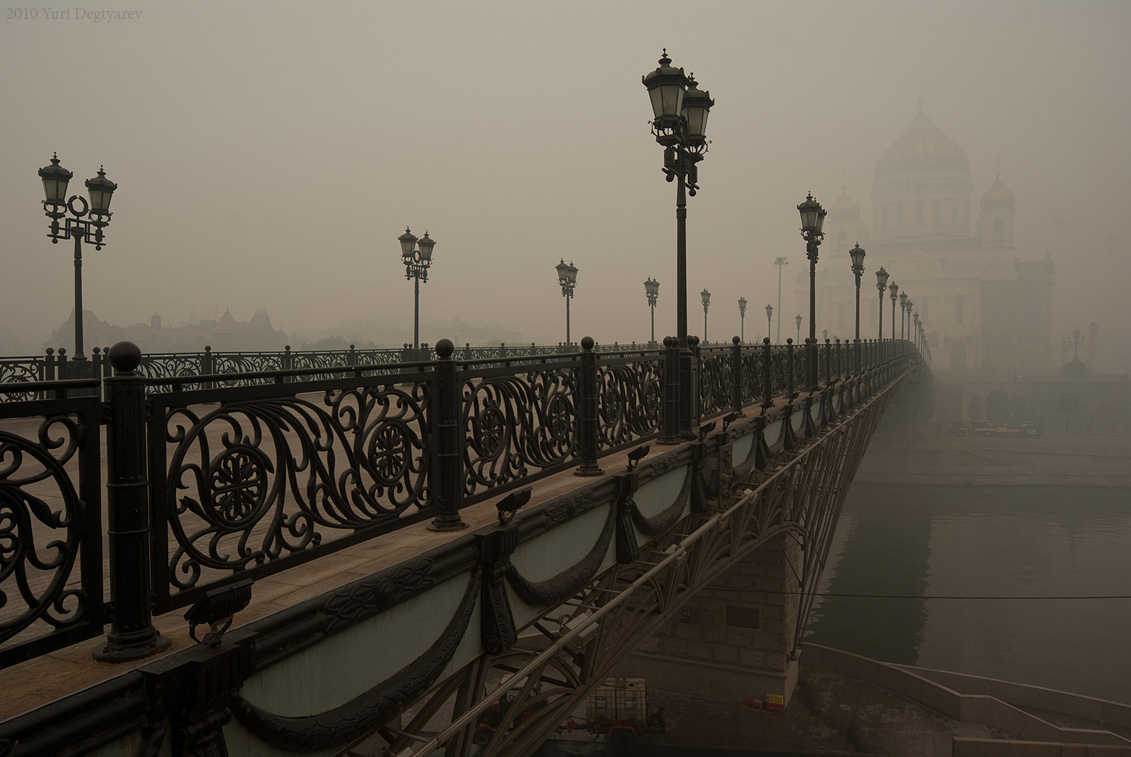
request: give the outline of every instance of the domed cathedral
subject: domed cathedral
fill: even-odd
[[[875,273],[881,266],[913,303],[931,346],[933,371],[939,374],[976,372],[985,375],[1045,373],[1051,366],[1052,291],[1055,269],[1051,259],[1023,263],[1014,245],[1014,194],[997,178],[981,197],[975,218],[971,219],[972,178],[966,152],[939,129],[921,106],[909,125],[877,161],[871,192],[871,228],[863,222],[860,208],[845,188],[828,209],[817,282],[817,335],[853,339],[855,289],[848,251],[858,242],[866,250],[865,271],[861,283],[861,338],[875,339],[880,333],[880,302]],[[892,302],[889,291],[882,296],[883,339],[893,336]],[[895,304],[894,334],[910,338],[898,300]],[[808,304],[807,271],[797,277],[799,302]]]

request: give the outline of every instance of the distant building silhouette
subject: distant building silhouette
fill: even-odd
[[[911,299],[924,324],[935,373],[1029,374],[1049,372],[1057,360],[1052,337],[1053,291],[1056,267],[1051,259],[1021,261],[1014,245],[1014,194],[997,178],[981,196],[975,217],[971,218],[972,181],[966,152],[943,133],[921,108],[907,128],[877,161],[871,192],[872,225],[863,222],[858,204],[845,191],[829,206],[817,282],[817,327],[851,340],[854,326],[854,279],[849,267],[849,250],[857,241],[866,249],[865,274],[861,286],[861,338],[877,338],[878,294],[874,273],[881,265]],[[891,337],[891,300],[886,293],[883,304],[883,337]],[[807,301],[807,272],[797,278],[799,301]],[[899,337],[901,312],[896,302],[895,334]]]
[[[249,322],[238,322],[227,309],[218,320],[202,320],[197,324],[174,328],[163,328],[160,315],[152,315],[149,324],[137,324],[125,327],[115,326],[100,320],[90,311],[85,311],[83,324],[88,350],[95,346],[108,347],[118,341],[127,340],[134,342],[147,354],[174,352],[197,352],[210,345],[214,351],[283,351],[289,340],[284,332],[275,330],[266,311],[258,310]],[[70,354],[73,350],[73,338],[74,330],[73,315],[54,332],[44,347],[65,347]]]

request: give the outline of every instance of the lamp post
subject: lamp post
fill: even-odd
[[[45,213],[50,220],[50,235],[53,245],[64,239],[74,239],[75,297],[75,352],[72,359],[85,361],[83,338],[82,270],[82,241],[95,245],[96,250],[100,250],[104,243],[103,229],[110,223],[111,214],[108,208],[117,185],[107,178],[101,165],[96,177],[85,181],[90,200],[78,195],[66,198],[67,186],[74,174],[62,167],[56,153],[51,160],[51,164],[37,171],[43,183],[45,198],[43,205]]]
[[[796,342],[800,344],[800,330],[802,322],[802,317],[799,313],[795,318],[795,320],[797,331],[797,335]]]
[[[768,322],[767,327],[767,338],[771,337],[772,326],[773,306],[767,303],[766,308],[766,313]],[[779,329],[780,327],[780,319],[779,321]]]
[[[711,294],[705,287],[701,294],[704,316],[704,333],[703,340],[706,345],[707,342],[707,317],[710,301]]]
[[[899,287],[894,282],[890,284],[889,288],[891,303],[891,339],[895,341],[895,310]]]
[[[851,261],[851,269],[854,275],[855,283],[855,325],[854,352],[856,360],[856,368],[859,372],[861,368],[860,317],[860,295],[861,279],[864,268],[863,262],[866,255],[865,249],[859,246],[858,242],[849,252]]]
[[[414,327],[413,350],[419,349],[419,305],[420,285],[421,281],[427,282],[433,249],[436,243],[429,236],[427,230],[423,238],[418,239],[407,226],[406,232],[398,238],[401,246],[401,257],[406,269],[406,279],[414,280]]]
[[[705,133],[709,112],[714,103],[707,92],[699,89],[693,77],[685,75],[682,68],[674,68],[664,49],[657,69],[642,77],[642,82],[648,91],[654,114],[652,132],[656,140],[664,149],[663,171],[668,181],[676,181],[677,259],[677,346],[679,350],[679,407],[678,436],[695,439],[697,429],[692,428],[693,402],[698,402],[698,389],[692,386],[692,354],[688,346],[687,317],[686,194],[694,196],[697,191],[697,163],[703,159],[708,148]],[[675,428],[663,435],[668,440],[675,439]]]
[[[644,281],[647,301],[651,312],[651,333],[650,346],[654,347],[656,345],[654,319],[654,311],[658,297],[659,282],[650,277]]]
[[[740,297],[738,301],[740,316],[740,342],[744,342],[744,321],[746,309],[748,304],[746,298]]]
[[[882,312],[883,300],[889,276],[885,269],[882,266],[876,273],[877,285],[879,292],[879,308],[878,321],[879,325],[878,336],[879,341],[882,341]]]
[[[819,246],[823,237],[822,226],[827,213],[809,192],[805,201],[797,206],[801,219],[801,233],[806,242],[806,256],[809,261],[810,297],[809,328],[809,337],[806,343],[807,360],[809,373],[808,378],[811,391],[815,391],[818,385],[815,316],[815,267],[818,260]]]
[[[906,314],[908,337],[913,339],[914,335],[912,331],[912,314],[914,309],[913,302],[909,297],[906,304]]]
[[[915,327],[915,337],[916,335],[915,345],[917,349],[921,349],[922,343],[922,330],[918,313],[916,311],[913,315]]]
[[[908,294],[904,291],[899,294],[900,306],[900,322],[901,324],[900,335],[901,340],[905,339],[905,332],[904,328],[906,319]]]
[[[571,344],[570,329],[570,301],[573,296],[578,268],[571,263],[566,265],[563,257],[556,267],[559,283],[562,288],[562,294],[565,299],[566,305],[566,345],[568,348]]]
[[[788,260],[784,257],[779,256],[775,260],[775,265],[779,268],[778,296],[777,305],[779,316],[777,334],[777,343],[781,344],[781,336],[780,332],[781,328],[780,318],[781,310],[781,296],[782,274],[782,267],[788,264]]]

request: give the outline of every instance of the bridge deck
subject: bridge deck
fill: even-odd
[[[460,515],[470,528],[453,532],[428,531],[427,522],[417,523],[330,554],[307,563],[257,580],[253,586],[251,604],[235,616],[233,630],[401,562],[411,557],[449,542],[473,530],[491,525],[498,519],[493,499],[463,508]],[[131,662],[110,663],[95,661],[90,653],[104,644],[101,638],[85,641],[13,666],[5,671],[5,692],[0,701],[0,722],[53,702],[194,645],[182,612],[173,611],[154,618],[154,626],[173,643],[164,653]],[[571,469],[533,482],[528,508],[595,480],[576,477]],[[600,464],[606,475],[625,470],[628,456],[638,445],[601,458]],[[763,412],[758,406],[747,406],[747,417]],[[104,571],[108,571],[108,550],[104,544]],[[774,406],[787,404],[784,396]],[[105,458],[105,437],[103,433],[103,462]]]

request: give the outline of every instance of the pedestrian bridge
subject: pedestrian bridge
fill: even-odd
[[[461,358],[446,340],[421,362],[146,378],[138,348],[123,342],[110,350],[111,377],[0,386],[16,400],[0,404],[0,662],[7,682],[0,712],[0,755],[181,755],[339,754],[365,738],[394,755],[527,755],[611,673],[645,669],[671,683],[787,699],[793,690],[803,629],[844,495],[880,416],[896,393],[924,396],[930,375],[913,345],[900,341],[854,345],[739,345],[601,351],[587,338],[578,353]],[[508,689],[526,720],[476,739],[478,718]]]

